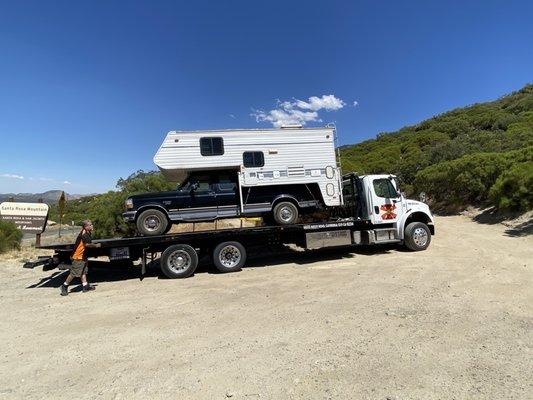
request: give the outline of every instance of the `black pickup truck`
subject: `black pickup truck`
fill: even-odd
[[[312,185],[281,185],[250,187],[243,187],[239,190],[236,172],[211,172],[192,173],[175,191],[140,194],[129,197],[126,201],[126,211],[123,215],[126,221],[135,223],[139,233],[146,236],[160,235],[169,231],[173,223],[188,222],[210,221],[222,218],[230,218],[244,216],[261,216],[267,219],[273,219],[278,225],[287,225],[297,223],[300,214],[304,212],[311,212],[321,207],[323,203],[319,188]],[[242,211],[240,197],[242,191]]]

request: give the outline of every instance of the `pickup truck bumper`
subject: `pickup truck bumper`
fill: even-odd
[[[128,222],[134,222],[137,211],[127,211],[122,214],[125,221]]]

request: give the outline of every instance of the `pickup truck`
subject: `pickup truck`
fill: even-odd
[[[279,225],[288,225],[296,223],[300,214],[311,212],[323,207],[321,194],[317,186],[302,184],[248,187],[239,188],[237,174],[231,171],[213,171],[192,173],[175,191],[148,193],[131,196],[126,200],[126,211],[123,216],[127,222],[135,223],[138,232],[145,236],[161,235],[167,232],[173,223],[188,222],[210,221],[223,218],[248,217],[262,216],[265,220],[272,219]]]

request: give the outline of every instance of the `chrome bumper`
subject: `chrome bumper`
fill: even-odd
[[[134,222],[137,211],[127,211],[122,214],[125,221],[128,222]]]

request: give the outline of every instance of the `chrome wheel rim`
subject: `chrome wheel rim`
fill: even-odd
[[[144,219],[143,224],[146,230],[152,232],[158,230],[161,225],[161,221],[158,216],[154,215],[150,215]]]
[[[426,230],[422,228],[416,228],[413,233],[413,240],[415,244],[419,247],[424,247],[427,243],[428,239],[428,235]]]
[[[241,251],[237,247],[232,245],[228,245],[223,248],[220,252],[219,256],[219,260],[222,265],[227,268],[231,268],[236,266],[240,263],[242,256]]]
[[[190,267],[192,261],[190,255],[186,251],[182,250],[177,250],[172,252],[168,258],[167,264],[170,269],[175,272],[182,272]]]
[[[293,219],[294,215],[292,208],[288,206],[285,206],[281,208],[279,214],[281,220],[285,222],[289,222]]]

